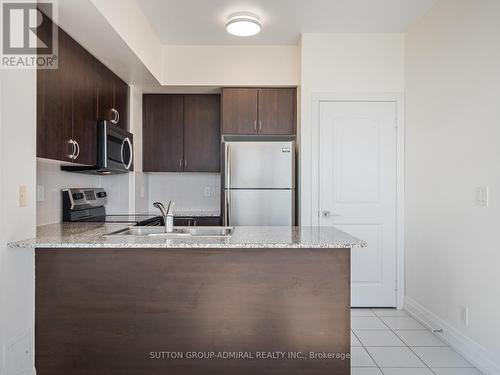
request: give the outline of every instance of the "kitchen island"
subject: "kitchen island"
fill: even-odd
[[[14,243],[11,247],[34,247],[36,270],[35,352],[37,375],[235,374],[350,374],[350,248],[366,246],[364,242],[334,228],[322,227],[236,227],[230,237],[186,237],[171,239],[143,237],[117,238],[103,236],[124,227],[116,224],[61,224],[39,227],[36,239]]]

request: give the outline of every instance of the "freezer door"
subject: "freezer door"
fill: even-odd
[[[289,226],[293,225],[294,219],[294,190],[249,190],[242,189],[238,190],[225,190],[226,209],[225,212],[225,221],[226,225],[237,226]]]
[[[224,144],[225,166],[225,188],[238,189],[289,189],[295,187],[295,178],[294,173],[295,165],[295,157],[294,142],[280,142],[271,141],[267,142],[228,142]]]

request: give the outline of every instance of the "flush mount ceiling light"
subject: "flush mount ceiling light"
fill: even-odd
[[[259,17],[251,13],[244,12],[246,13],[237,13],[233,14],[227,19],[226,24],[226,28],[227,32],[233,35],[238,36],[250,36],[255,35],[259,33],[261,29],[261,23]]]

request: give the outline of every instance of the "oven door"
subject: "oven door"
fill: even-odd
[[[107,171],[116,173],[117,172],[127,172],[133,170],[133,138],[132,134],[108,122],[102,122],[100,132],[103,136],[100,143],[99,158],[103,162],[100,166],[104,173]]]

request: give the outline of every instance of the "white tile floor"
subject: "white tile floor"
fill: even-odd
[[[417,321],[401,310],[389,309],[351,309],[351,375],[481,375],[482,373],[475,368]]]

